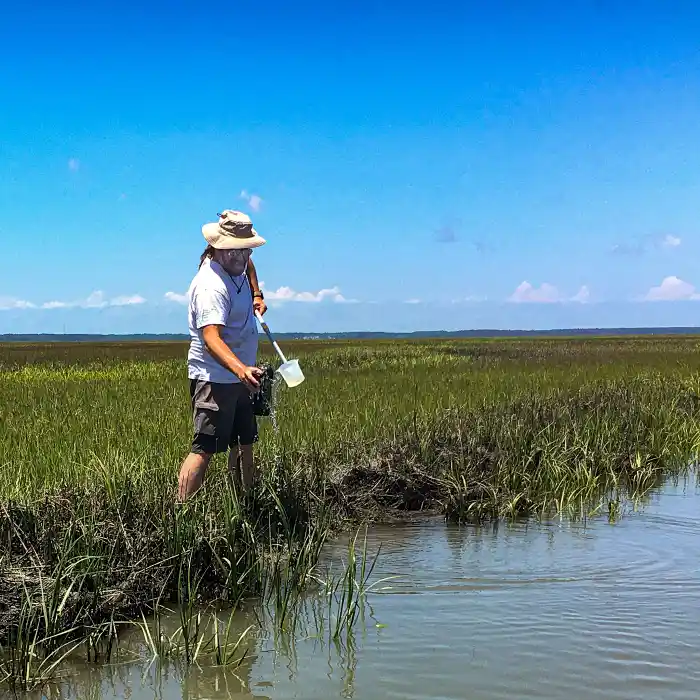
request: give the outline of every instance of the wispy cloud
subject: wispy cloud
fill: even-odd
[[[253,211],[259,212],[261,208],[263,200],[259,195],[255,194],[249,194],[245,189],[240,192],[240,197],[245,200]]]
[[[169,291],[164,294],[164,298],[168,301],[181,304],[188,304],[188,298],[186,294],[181,294]]]
[[[35,308],[34,304],[28,301],[12,297],[0,296],[0,310],[30,309]]]
[[[470,303],[485,302],[489,299],[486,296],[470,295],[465,297],[459,297],[451,299],[450,303],[455,304]]]
[[[671,234],[659,235],[647,234],[647,235],[636,237],[632,239],[615,244],[611,249],[612,254],[621,256],[636,257],[641,256],[650,251],[657,250],[664,248],[676,248],[680,246],[682,242],[681,238]]]
[[[626,242],[613,245],[611,249],[611,254],[618,256],[635,257],[643,255],[645,251],[645,244],[638,242]]]
[[[80,161],[76,158],[73,157],[68,160],[67,165],[68,169],[72,172],[77,172],[80,168]]]
[[[98,290],[93,292],[85,299],[69,301],[64,301],[54,300],[41,304],[39,308],[44,309],[82,308],[87,309],[126,306],[145,304],[147,300],[139,294],[118,296],[113,298],[106,298],[103,292]]]
[[[115,306],[125,306],[140,305],[146,303],[146,299],[141,296],[137,294],[136,295],[124,296],[120,296],[110,300],[108,305]]]
[[[589,301],[590,297],[590,290],[586,285],[582,286],[576,294],[571,297],[567,297],[561,293],[557,287],[546,282],[542,283],[539,287],[535,287],[529,281],[523,281],[510,296],[507,301],[514,303],[562,303],[566,302],[585,303]]]
[[[0,297],[0,310],[27,309],[33,309],[50,310],[76,308],[90,309],[138,305],[146,303],[146,299],[138,294],[118,296],[111,298],[107,298],[102,291],[97,290],[84,299],[68,301],[62,300],[51,300],[39,304],[12,297]]]
[[[692,284],[684,281],[676,276],[666,276],[659,286],[651,287],[643,298],[645,301],[671,301],[694,300],[700,300],[700,295]]]

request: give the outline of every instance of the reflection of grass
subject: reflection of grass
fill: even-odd
[[[150,622],[144,616],[138,624],[148,653],[151,657],[151,663],[176,660],[182,660],[187,667],[207,661],[209,665],[236,669],[243,664],[248,654],[248,648],[244,646],[253,627],[252,624],[241,632],[236,631],[236,615],[230,614],[224,618],[216,612],[210,612],[184,604],[179,610],[179,625],[170,633],[166,632],[163,620],[163,610],[158,609]]]
[[[612,519],[618,516],[620,498],[644,493],[698,452],[700,361],[696,338],[671,338],[548,339],[288,344],[287,354],[300,360],[308,381],[293,390],[281,388],[278,405],[280,433],[277,437],[265,420],[257,452],[264,478],[255,497],[242,502],[227,484],[223,459],[216,458],[204,490],[182,509],[173,505],[178,468],[189,444],[191,430],[184,344],[163,343],[32,346],[1,346],[0,524],[0,634],[6,654],[19,638],[21,647],[78,628],[95,640],[93,654],[103,652],[112,618],[137,618],[160,597],[164,602],[193,601],[193,611],[204,601],[258,598],[273,606],[279,626],[295,629],[298,592],[314,580],[314,565],[330,531],[352,518],[431,508],[460,521],[556,512],[584,513],[603,504]],[[337,632],[351,627],[357,614],[358,584],[368,563],[352,554],[347,581],[337,580],[331,594],[338,613],[330,627]],[[189,656],[197,650],[183,638]]]
[[[333,575],[331,570],[322,582],[322,587],[328,602],[327,614],[329,638],[337,643],[344,637],[352,636],[353,629],[358,621],[364,614],[368,593],[377,588],[391,577],[370,582],[381,549],[381,545],[371,561],[368,557],[367,544],[367,532],[365,528],[365,535],[358,552],[358,543],[359,531],[347,544],[347,558],[342,565],[342,573],[337,577]]]

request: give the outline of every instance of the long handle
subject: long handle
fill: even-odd
[[[274,339],[268,326],[258,311],[255,312],[256,317],[267,336],[281,360],[284,364],[287,361],[278,344]]]

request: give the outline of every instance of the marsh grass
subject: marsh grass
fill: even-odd
[[[0,346],[0,640],[3,645],[1,673],[23,685],[45,676],[79,631],[91,658],[104,659],[115,647],[120,620],[143,620],[160,605],[175,607],[182,616],[179,635],[167,642],[148,626],[148,647],[162,655],[176,649],[190,665],[206,650],[234,664],[241,650],[214,621],[203,612],[207,601],[222,601],[233,608],[253,599],[262,601],[280,628],[293,633],[300,621],[300,592],[314,587],[325,590],[334,613],[323,612],[331,639],[339,640],[357,622],[371,564],[350,551],[342,577],[324,584],[315,568],[328,537],[353,522],[433,510],[460,522],[558,513],[580,518],[603,509],[618,518],[622,500],[647,493],[670,474],[681,473],[700,450],[700,352],[697,338],[638,338],[296,343],[287,352],[300,358],[307,380],[294,390],[280,389],[277,402],[278,434],[263,420],[257,454],[262,478],[254,494],[242,499],[227,479],[224,458],[215,459],[202,492],[181,508],[174,503],[178,467],[189,446],[191,426],[183,344],[173,343]]]

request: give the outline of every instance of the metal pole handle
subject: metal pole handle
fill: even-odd
[[[279,346],[276,341],[275,341],[267,324],[263,319],[260,313],[256,309],[255,315],[260,324],[278,355],[283,363],[286,363],[287,361]]]

